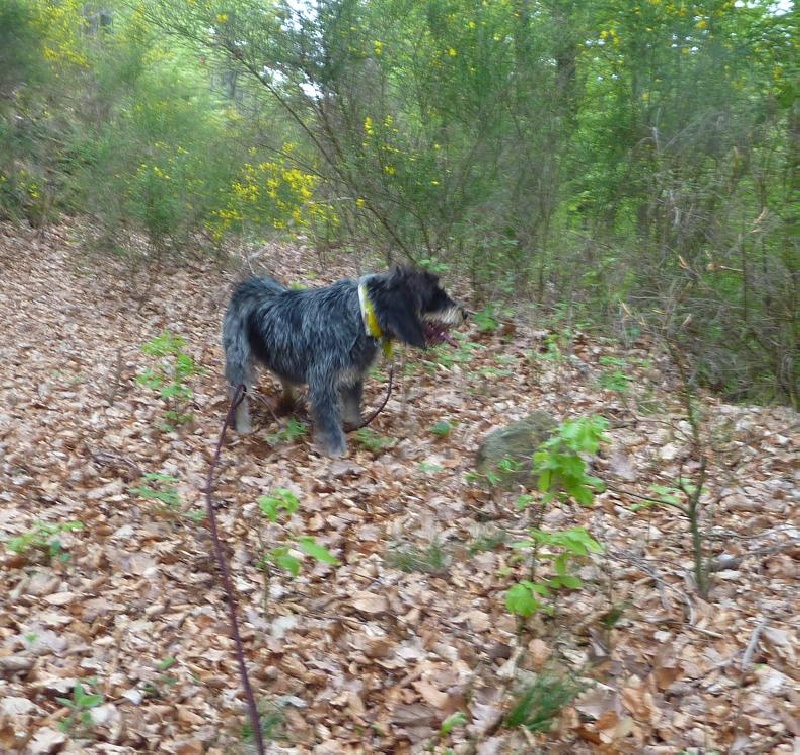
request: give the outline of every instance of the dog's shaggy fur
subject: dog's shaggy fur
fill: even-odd
[[[338,281],[328,286],[310,289],[287,289],[268,277],[252,277],[239,284],[233,295],[224,319],[223,340],[226,358],[226,376],[233,390],[243,384],[247,390],[255,383],[255,363],[261,363],[278,376],[284,390],[284,400],[293,402],[295,385],[308,384],[317,445],[328,456],[342,456],[347,451],[342,422],[356,426],[360,421],[360,408],[364,379],[379,353],[383,342],[397,340],[421,349],[428,345],[451,340],[446,329],[461,322],[467,316],[439,284],[438,276],[407,266],[385,273]],[[241,432],[252,432],[246,399],[236,412],[235,427]]]

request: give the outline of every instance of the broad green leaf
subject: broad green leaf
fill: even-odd
[[[455,727],[462,726],[467,723],[467,715],[461,711],[457,711],[446,718],[440,728],[440,734],[443,736],[447,736]]]
[[[290,572],[294,578],[299,575],[301,568],[301,563],[299,559],[285,551],[284,553],[276,554],[274,558],[274,562],[278,567]]]
[[[317,542],[313,537],[308,536],[304,536],[297,539],[297,545],[302,552],[320,562],[335,565],[339,563],[337,558],[326,548]]]
[[[508,611],[518,616],[526,618],[532,615],[541,608],[541,605],[535,596],[529,584],[522,583],[518,583],[507,590],[505,597],[505,605]]]

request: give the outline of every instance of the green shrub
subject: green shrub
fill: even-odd
[[[32,560],[43,556],[50,560],[64,562],[69,559],[69,554],[65,551],[61,540],[59,536],[64,533],[73,532],[83,529],[84,525],[81,521],[72,520],[63,522],[36,522],[31,530],[21,535],[6,540],[6,546],[8,550]]]
[[[550,674],[538,674],[536,679],[525,687],[511,710],[506,716],[503,723],[506,728],[523,727],[533,732],[546,732],[552,728],[553,720],[564,707],[573,700],[580,690],[579,686],[567,678]]]
[[[187,383],[188,379],[203,371],[185,351],[185,342],[183,338],[168,331],[164,332],[141,347],[143,353],[156,359],[155,365],[144,370],[137,378],[137,382],[158,392],[165,405],[165,429],[172,430],[191,421],[193,416],[187,410],[193,396],[192,390]]]

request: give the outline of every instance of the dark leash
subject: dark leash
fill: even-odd
[[[210,533],[228,607],[232,638],[234,642],[241,683],[245,694],[246,703],[256,748],[258,755],[265,755],[265,748],[258,710],[247,669],[244,649],[237,616],[238,608],[228,563],[218,532],[216,517],[212,500],[212,489],[214,473],[219,463],[228,427],[231,425],[236,410],[245,398],[246,386],[240,385],[235,388],[227,415],[224,422],[207,475],[205,491],[206,509]]]
[[[232,425],[234,414],[246,397],[246,386],[240,385],[234,389],[229,408],[208,470],[205,488],[206,513],[215,556],[227,602],[232,637],[235,645],[235,651],[241,682],[245,696],[248,715],[252,727],[255,744],[258,755],[265,755],[265,748],[258,709],[247,669],[244,647],[241,637],[238,618],[238,605],[235,595],[229,566],[219,534],[212,497],[213,479],[220,461],[228,428]],[[385,407],[390,397],[393,388],[394,362],[389,368],[387,393],[381,405],[365,420],[352,430],[360,429],[369,425]]]
[[[381,404],[366,420],[364,420],[358,425],[352,428],[352,430],[356,430],[361,429],[367,426],[382,412],[389,400],[393,386],[394,364],[393,362],[389,365],[388,380],[388,385],[386,395]]]

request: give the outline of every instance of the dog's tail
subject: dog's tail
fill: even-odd
[[[226,361],[225,375],[232,388],[241,385],[250,388],[255,380],[252,361],[252,349],[249,337],[249,323],[256,314],[259,307],[272,296],[285,290],[275,281],[266,277],[254,277],[246,280],[239,284],[233,294],[224,318],[223,329],[223,343]]]

